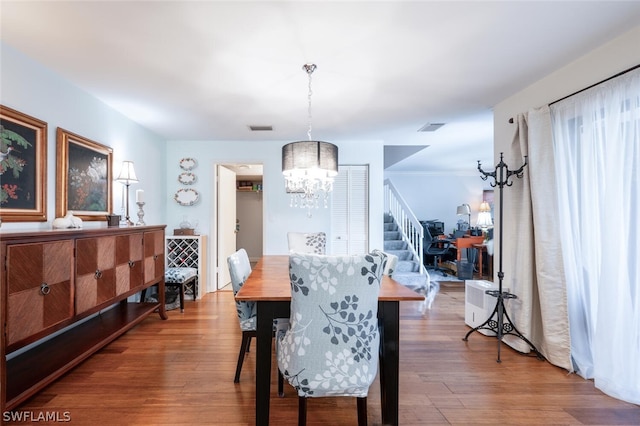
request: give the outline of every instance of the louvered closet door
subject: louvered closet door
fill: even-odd
[[[331,250],[331,255],[342,255],[359,254],[368,252],[368,212],[369,202],[368,165],[352,165],[348,166],[340,165],[339,173],[334,182],[331,207],[332,211]]]

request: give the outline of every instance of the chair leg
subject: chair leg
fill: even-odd
[[[196,301],[197,292],[198,286],[198,280],[197,275],[194,279],[193,286],[193,300]]]
[[[357,400],[358,422],[358,426],[367,426],[367,397],[358,397]]]
[[[446,269],[439,266],[438,265],[438,259],[442,256],[438,255],[433,255],[433,265],[425,267],[428,269],[431,269],[436,271],[440,271],[443,276],[447,276],[447,271]]]
[[[299,396],[299,405],[298,422],[298,426],[306,426],[307,403],[307,398]]]
[[[184,284],[180,284],[180,292],[179,296],[180,300],[180,306],[181,312],[184,312],[184,292],[185,284],[183,283]]]
[[[284,392],[283,387],[284,379],[282,374],[278,368],[278,393],[279,397],[284,397]]]
[[[241,345],[239,353],[236,371],[234,381],[234,383],[239,383],[241,371],[246,351],[248,353],[248,349],[251,339],[251,334],[247,332],[243,332]]]

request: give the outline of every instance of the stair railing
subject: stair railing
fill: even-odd
[[[404,241],[406,241],[415,258],[419,260],[420,269],[420,273],[425,273],[425,269],[423,261],[423,251],[424,231],[422,225],[403,198],[389,179],[385,179],[384,184],[384,205],[385,211],[393,217],[399,228]]]

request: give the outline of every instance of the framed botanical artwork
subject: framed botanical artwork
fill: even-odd
[[[47,145],[47,123],[0,104],[0,216],[3,222],[16,222],[47,221],[46,187]]]
[[[74,215],[84,220],[95,221],[107,220],[106,216],[112,212],[112,148],[60,128],[57,130],[56,177],[56,217],[64,217],[68,211],[72,211]]]

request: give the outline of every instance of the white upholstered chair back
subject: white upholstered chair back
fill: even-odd
[[[326,234],[323,232],[308,233],[296,232],[288,232],[287,236],[288,238],[288,242],[289,252],[320,254],[326,254]]]

